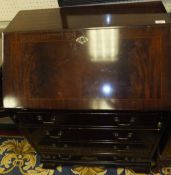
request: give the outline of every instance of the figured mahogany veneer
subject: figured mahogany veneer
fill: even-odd
[[[168,24],[162,25],[120,27],[101,29],[79,29],[72,31],[63,31],[36,33],[38,32],[26,33],[17,33],[14,35],[10,33],[4,33],[4,75],[5,74],[3,88],[4,106],[7,108],[66,109],[101,109],[138,110],[169,109],[171,104],[170,99],[170,79],[169,75],[170,71],[170,60],[166,59],[169,55],[169,40],[170,28]],[[81,44],[76,41],[81,35],[88,39],[87,43]],[[10,99],[16,102],[12,104],[7,104]]]

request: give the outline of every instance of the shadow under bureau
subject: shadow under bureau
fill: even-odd
[[[2,109],[13,119],[29,141],[38,152],[45,167],[54,168],[59,164],[73,164],[92,165],[129,167],[137,171],[149,172],[151,168],[156,169],[166,163],[170,163],[171,157],[169,150],[170,146],[170,133],[171,85],[170,33],[170,19],[161,2],[121,4],[66,8],[25,11],[19,12],[3,33],[2,97],[3,101]]]

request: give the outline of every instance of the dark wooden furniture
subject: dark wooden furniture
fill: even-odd
[[[97,5],[101,4],[105,5],[103,4],[116,3],[125,3],[126,1],[127,5],[126,3],[127,7],[129,2],[130,3],[135,3],[135,1],[136,0],[73,0],[75,1],[67,0],[57,0],[60,7],[65,7],[78,6],[89,5],[94,4],[92,5],[99,4]],[[151,2],[149,3],[144,4],[144,8],[143,6],[144,10],[146,5],[147,4],[147,9],[148,7],[149,9],[151,4],[152,6],[153,11],[156,7],[160,10],[160,6],[161,7],[159,0],[158,2],[156,1],[155,3]],[[148,2],[150,0],[143,0],[144,2]],[[137,3],[133,5],[135,6],[134,7],[136,7],[136,5],[140,5]],[[118,6],[120,9],[120,4]],[[122,10],[121,12],[123,12]],[[136,1],[138,2],[137,0]]]
[[[109,165],[134,168],[134,170],[149,172],[152,166],[157,165],[163,152],[163,160],[165,156],[166,143],[170,144],[167,130],[170,126],[169,119],[171,104],[171,84],[170,34],[170,19],[161,2],[153,2],[151,3],[144,3],[102,6],[23,11],[18,14],[3,33],[4,48],[3,69],[3,108],[7,111],[30,142],[40,154],[44,167],[53,168],[58,164]]]

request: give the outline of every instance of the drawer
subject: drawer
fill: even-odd
[[[131,155],[144,156],[149,157],[151,149],[149,149],[149,147],[143,144],[123,144],[105,143],[78,143],[69,143],[61,142],[57,143],[51,142],[43,142],[37,146],[40,152],[50,152],[48,153],[56,152],[60,152],[71,153],[75,155],[92,155],[92,153],[101,154],[107,154],[126,155]]]
[[[54,154],[56,153],[50,154],[46,152],[47,153],[41,153],[41,157],[42,161],[61,162],[59,163],[68,162],[73,162],[77,163],[77,162],[81,163],[94,164],[99,164],[103,162],[104,164],[108,162],[108,163],[112,163],[114,164],[119,163],[128,164],[137,162],[138,163],[149,162],[149,159],[141,157],[129,156],[109,155],[100,155],[82,156],[77,156],[70,154],[62,153]]]
[[[91,142],[95,141],[100,142],[110,142],[123,143],[121,142],[128,143],[139,143],[150,142],[147,144],[149,144],[158,137],[158,136],[160,132],[158,131],[150,131],[142,130],[144,131],[138,130],[115,130],[105,129],[107,130],[101,129],[76,129],[60,129],[52,128],[50,129],[46,129],[42,130],[42,134],[44,134],[44,137],[47,139],[59,141],[66,141],[71,142],[69,141],[76,142]]]
[[[70,149],[82,146],[83,147],[87,146],[94,147],[101,147],[100,149],[106,148],[108,147],[112,150],[117,149],[115,150],[121,149],[119,150],[129,149],[129,147],[125,147],[129,145],[132,147],[130,149],[135,151],[146,150],[147,152],[151,152],[151,151],[156,143],[156,142],[160,137],[160,131],[158,130],[115,130],[107,129],[109,130],[99,129],[74,129],[44,128],[23,128],[23,130],[26,130],[29,137],[34,143],[40,147],[45,147],[49,145],[49,147],[55,147],[55,144],[58,149],[63,149],[61,145],[65,146],[66,145],[70,147]],[[115,147],[119,144],[124,146],[122,147],[121,145],[118,149],[118,147]],[[142,147],[140,148],[136,147],[135,145],[139,145]]]
[[[62,129],[64,130],[56,129],[46,129],[45,132],[45,137],[46,139],[55,140],[69,141],[73,141],[78,142],[76,141],[87,142],[91,142],[95,141],[100,142],[106,142],[110,141],[119,142],[137,142],[139,141],[136,135],[131,131],[127,132],[128,131],[120,131],[102,130],[98,129],[94,130],[82,129]]]
[[[78,143],[72,142],[68,143],[64,142],[55,142],[51,140],[50,142],[45,141],[40,143],[39,148],[42,150],[47,150],[47,149],[52,151],[57,149],[60,150],[76,150],[76,151],[80,149],[80,150],[84,150],[86,147],[86,149],[92,151],[90,150],[95,150],[100,152],[101,151],[114,152],[120,152],[118,153],[125,152],[131,152],[135,151],[139,152],[141,150],[147,150],[147,147],[142,143],[107,143]]]
[[[68,166],[73,166],[77,165],[77,167],[80,166],[96,166],[94,167],[101,165],[102,167],[107,166],[107,167],[111,166],[117,168],[117,167],[128,168],[132,170],[136,173],[143,174],[149,174],[151,171],[151,163],[150,161],[138,162],[123,162],[105,161],[92,161],[94,162],[88,161],[80,161],[76,160],[74,161],[70,160],[72,161],[62,161],[62,164]],[[42,159],[43,167],[45,169],[56,169],[57,165],[58,167],[60,163],[61,165],[61,161],[59,160],[57,161]]]
[[[141,113],[135,112],[129,113],[128,111],[127,113],[121,112],[116,113],[104,112],[98,113],[92,112],[94,113],[21,113],[17,114],[17,120],[21,125],[30,126],[39,126],[54,125],[58,127],[70,127],[93,128],[102,127],[123,128],[146,128],[155,129],[161,127],[162,116],[161,113],[157,112],[139,112]]]

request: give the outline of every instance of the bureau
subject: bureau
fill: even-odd
[[[170,124],[171,92],[170,87],[171,80],[170,75],[170,19],[161,2],[152,2],[149,3],[121,4],[80,7],[26,11],[20,11],[3,33],[2,97],[3,101],[2,109],[12,118],[35,149],[41,156],[41,160],[45,168],[54,168],[59,164],[68,165],[72,164],[91,165],[128,167],[138,171],[147,172],[160,166],[165,162],[169,163],[171,155],[167,154],[170,147]]]

